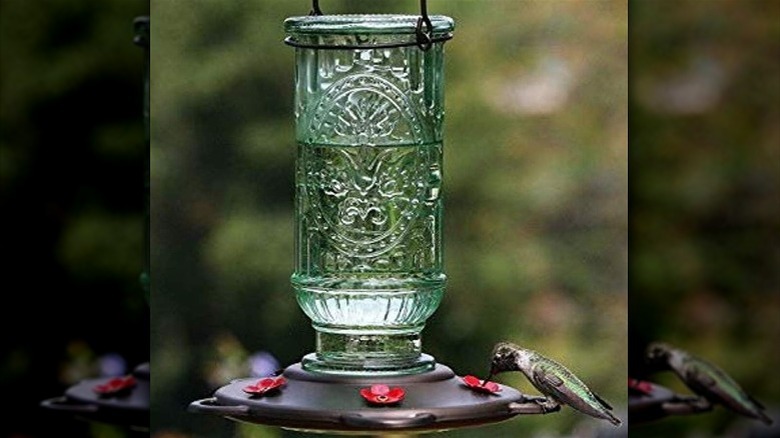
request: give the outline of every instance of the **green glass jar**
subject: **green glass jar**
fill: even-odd
[[[296,172],[296,261],[292,282],[300,308],[310,317],[317,336],[317,350],[303,359],[305,370],[342,374],[407,374],[425,371],[435,366],[431,357],[422,354],[420,335],[425,323],[439,305],[445,286],[442,256],[442,198],[443,45],[455,26],[449,17],[431,16],[427,32],[433,43],[418,46],[418,16],[394,15],[326,15],[288,18],[285,22],[288,44],[296,46],[295,93],[296,138],[298,145]]]

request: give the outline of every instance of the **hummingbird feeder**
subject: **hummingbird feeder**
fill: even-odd
[[[239,379],[217,390],[212,397],[192,402],[191,411],[220,415],[234,420],[308,431],[341,432],[380,431],[432,431],[497,422],[521,414],[541,414],[547,411],[513,388],[492,383],[489,390],[456,376],[453,371],[422,352],[420,332],[443,298],[445,286],[442,239],[442,169],[444,97],[444,43],[453,37],[454,23],[450,17],[428,14],[425,0],[420,1],[420,15],[323,15],[316,0],[309,15],[287,18],[285,43],[295,48],[295,134],[297,142],[295,221],[295,269],[291,280],[298,304],[311,321],[316,333],[316,351],[285,369],[279,380]]]
[[[150,395],[150,367],[147,362],[136,367],[130,375],[119,377],[107,377],[84,380],[67,389],[63,396],[48,399],[41,402],[42,407],[51,411],[67,414],[85,420],[113,424],[126,427],[134,431],[144,432],[149,430]],[[150,19],[147,15],[134,19],[135,36],[134,43],[144,49],[145,59],[144,90],[144,115],[146,146],[148,153],[149,147],[149,71]],[[149,250],[148,246],[149,226],[149,162],[147,157],[146,170],[146,190],[145,247],[144,271],[141,276],[140,280],[147,302],[149,297]]]

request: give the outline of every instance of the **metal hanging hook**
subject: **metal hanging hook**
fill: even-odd
[[[310,13],[309,11],[309,15],[318,16],[323,14],[322,10],[320,8],[319,4],[319,0],[312,0],[312,7]]]
[[[420,0],[420,11],[421,15],[418,19],[416,27],[417,45],[421,50],[426,51],[432,47],[433,40],[432,36],[433,32],[433,26],[427,12],[427,0]],[[423,31],[423,24],[428,29]]]

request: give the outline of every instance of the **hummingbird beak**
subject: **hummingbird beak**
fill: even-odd
[[[497,374],[497,368],[495,364],[491,363],[490,371],[487,377],[488,378],[483,379],[482,385],[480,386],[484,386],[493,376]]]

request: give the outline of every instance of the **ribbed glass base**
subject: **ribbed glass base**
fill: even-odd
[[[390,334],[340,333],[320,330],[315,326],[317,330],[317,352],[305,356],[302,361],[302,365],[305,370],[313,372],[346,375],[405,375],[421,373],[433,369],[436,363],[432,356],[421,354],[420,332]]]

